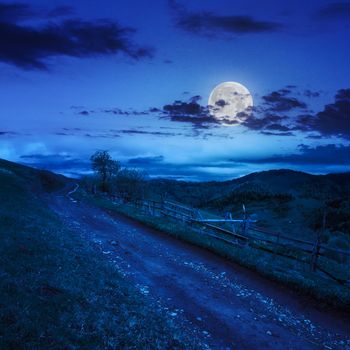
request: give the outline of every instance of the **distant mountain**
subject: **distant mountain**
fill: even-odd
[[[247,190],[266,192],[273,194],[288,194],[294,196],[302,196],[313,197],[319,199],[324,199],[336,197],[342,197],[350,194],[350,172],[338,174],[320,175],[313,175],[302,172],[285,169],[252,173],[236,179],[220,182],[213,181],[209,182],[190,182],[161,179],[155,179],[150,181],[152,191],[160,194],[167,193],[172,199],[197,206],[202,206],[207,202],[229,195],[234,191],[240,191]]]
[[[313,236],[320,227],[324,210],[327,212],[327,231],[350,235],[350,173],[322,175],[315,175],[284,169],[253,173],[243,177],[223,182],[204,182],[200,183],[165,180],[150,180],[150,194],[159,196],[166,194],[166,199],[175,201],[206,210],[222,215],[226,212],[230,212],[236,217],[242,217],[242,205],[245,204],[249,214],[257,214],[259,225],[271,229],[281,231],[293,236],[308,237]]]

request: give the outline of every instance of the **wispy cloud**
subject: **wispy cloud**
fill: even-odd
[[[149,165],[162,163],[164,161],[164,157],[161,155],[157,155],[159,156],[154,156],[140,157],[132,158],[128,160],[128,164],[132,165],[133,166],[149,166]]]
[[[200,35],[222,36],[223,34],[229,36],[236,35],[270,33],[278,31],[282,29],[283,25],[276,22],[256,19],[249,15],[219,15],[209,11],[193,12],[188,11],[185,6],[174,0],[170,0],[169,4],[174,14],[176,26],[188,32]]]
[[[153,113],[157,113],[161,112],[161,110],[155,107],[150,107],[149,109],[145,110],[138,110],[131,108],[127,109],[123,109],[118,107],[108,108],[103,108],[89,109],[84,106],[71,106],[71,109],[74,110],[77,115],[84,116],[92,116],[96,115],[107,114],[115,116],[144,116],[149,115]]]
[[[63,16],[67,16],[72,12],[71,8],[56,8],[50,16],[51,20],[56,19],[55,23],[50,21],[43,25],[38,25],[22,23],[26,20],[40,18],[40,13],[27,4],[2,4],[0,6],[0,60],[7,63],[23,68],[45,70],[49,68],[48,59],[53,57],[66,56],[80,58],[113,55],[121,53],[128,57],[136,60],[152,56],[153,49],[135,44],[131,38],[136,29],[122,26],[116,22],[107,20],[87,21],[80,19],[66,19],[62,21],[56,21]],[[44,19],[50,17],[46,15]]]
[[[118,132],[122,134],[133,135],[144,135],[163,136],[176,136],[183,135],[180,133],[169,132],[157,131],[149,131],[133,129],[128,129],[124,130],[119,130]]]
[[[318,10],[316,14],[318,18],[323,19],[349,19],[350,17],[350,2],[348,1],[344,1],[342,2],[338,2],[330,3],[324,6]]]
[[[18,133],[13,131],[0,131],[0,137],[3,136],[13,136],[18,135]]]
[[[23,164],[29,165],[36,168],[48,170],[68,176],[78,177],[83,174],[91,172],[91,167],[89,159],[82,159],[74,157],[72,155],[63,153],[51,154],[46,154],[35,153],[31,154],[25,154],[19,157],[19,162]]]
[[[301,143],[298,147],[297,152],[283,155],[279,154],[264,158],[231,159],[231,161],[237,162],[260,163],[278,164],[303,165],[305,164],[310,165],[314,164],[323,165],[350,165],[350,145],[343,145],[331,144],[312,147]]]

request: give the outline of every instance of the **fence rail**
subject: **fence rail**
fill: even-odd
[[[321,235],[319,234],[314,242],[306,240],[290,237],[280,232],[271,231],[251,224],[257,222],[244,215],[244,219],[233,219],[231,215],[223,219],[215,217],[205,218],[203,213],[194,208],[187,207],[182,204],[167,201],[139,200],[133,204],[148,215],[169,217],[187,224],[201,228],[200,232],[213,238],[233,245],[252,244],[257,248],[274,254],[298,261],[304,264],[309,264],[312,272],[318,270],[328,277],[341,284],[347,284],[348,282],[334,276],[328,271],[321,267],[318,261],[319,257],[324,256],[328,257],[327,252],[338,254],[346,258],[350,257],[350,251],[329,247],[320,242]],[[300,253],[304,255],[304,259],[299,257]],[[234,226],[240,224],[240,229]],[[219,226],[218,224],[226,225],[223,227]],[[309,257],[305,259],[305,254]]]

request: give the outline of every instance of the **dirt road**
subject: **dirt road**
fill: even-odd
[[[113,264],[145,294],[159,302],[169,313],[170,317],[186,319],[205,339],[211,349],[284,349],[350,349],[350,328],[349,315],[317,309],[317,304],[259,276],[248,270],[204,250],[177,240],[167,235],[142,226],[122,216],[108,213],[84,203],[75,203],[65,196],[58,194],[50,198],[50,205],[76,234],[89,241]]]

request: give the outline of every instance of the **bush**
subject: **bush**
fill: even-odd
[[[113,182],[113,193],[117,195],[127,201],[134,201],[139,200],[144,198],[148,187],[146,181],[146,174],[136,169],[129,169],[123,168],[125,169],[120,170],[115,178]]]

